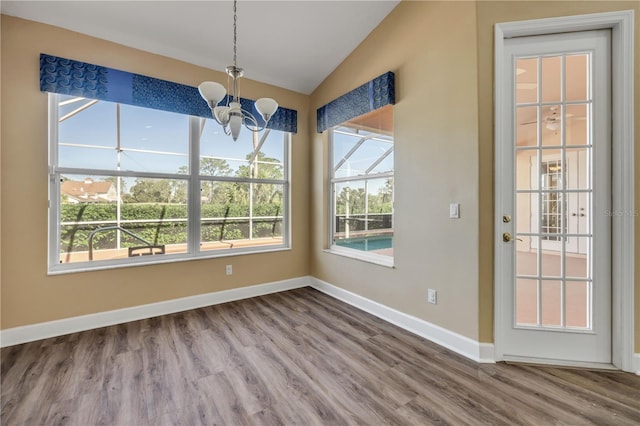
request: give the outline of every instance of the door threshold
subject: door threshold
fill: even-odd
[[[502,361],[509,364],[543,366],[547,366],[565,368],[570,368],[596,370],[620,371],[620,369],[609,363],[603,363],[579,361],[560,360],[552,359],[530,357],[512,356],[503,356]]]

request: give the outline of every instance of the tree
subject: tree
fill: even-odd
[[[230,176],[232,172],[231,168],[226,160],[222,159],[212,158],[201,158],[200,165],[200,174],[210,176]]]
[[[379,187],[377,195],[369,194],[369,213],[391,213],[393,210],[392,204],[393,194],[393,182],[392,178],[387,178],[383,187]]]
[[[279,160],[274,158],[268,157],[262,152],[258,152],[251,164],[240,166],[237,173],[238,177],[252,178],[257,179],[270,179],[279,180],[283,179],[283,168]],[[282,191],[280,185],[255,183],[253,185],[253,198],[254,206],[272,203],[280,203],[282,199]],[[240,195],[248,200],[248,189],[245,185],[242,189],[245,193]],[[251,160],[254,154],[252,153],[246,155],[246,160]]]
[[[123,200],[126,202],[151,203],[171,203],[173,191],[170,181],[165,179],[159,179],[137,178],[129,193],[123,196]]]
[[[170,202],[174,203],[183,204],[187,204],[188,184],[186,180],[179,179],[169,180],[171,191],[171,195]]]
[[[365,193],[364,188],[356,188],[344,187],[337,196],[336,205],[337,214],[346,214],[348,205],[348,211],[350,215],[361,214],[365,214]]]
[[[268,157],[267,158],[263,152],[258,152],[251,164],[240,166],[237,173],[238,177],[254,178],[259,179],[283,179],[283,169],[279,160],[274,158]],[[246,155],[245,159],[249,160],[253,157],[253,153],[251,153]]]
[[[231,184],[227,182],[213,182],[203,181],[201,185],[201,196],[207,203],[228,204],[231,197]],[[231,168],[226,160],[214,158],[201,158],[200,167],[200,174],[210,176],[230,176],[232,172]]]

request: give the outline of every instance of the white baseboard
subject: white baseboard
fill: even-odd
[[[635,353],[633,354],[632,363],[632,371],[636,373],[635,374],[640,376],[640,353]]]
[[[494,363],[494,345],[490,343],[482,343],[423,320],[404,313],[333,285],[310,276],[311,287],[387,321],[453,351],[474,361],[481,363]]]
[[[478,362],[483,363],[496,363],[495,356],[495,348],[493,343],[487,343],[479,342],[479,357]]]
[[[12,328],[0,331],[0,347],[5,347],[47,338],[138,320],[229,302],[308,286],[310,285],[310,278],[305,276],[297,278],[239,288],[181,298],[144,305],[69,318],[42,323]]]
[[[436,325],[388,307],[315,278],[306,276],[287,280],[227,290],[132,307],[13,328],[0,331],[0,348],[58,336],[179,312],[303,287],[310,286],[320,291],[374,315],[404,329],[436,343],[477,362],[494,363],[494,347],[492,343],[481,343]],[[636,371],[640,371],[640,353],[634,359]]]

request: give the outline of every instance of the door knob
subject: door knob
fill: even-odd
[[[521,238],[514,238],[510,233],[506,232],[504,233],[503,234],[503,242],[510,242],[514,240],[523,241]]]

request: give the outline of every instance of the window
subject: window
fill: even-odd
[[[289,133],[268,129],[257,134],[245,130],[234,143],[214,120],[128,105],[64,95],[50,94],[50,272],[60,272],[279,249],[288,248]]]
[[[394,144],[392,130],[392,107],[388,106],[331,128],[329,132],[330,150],[331,216],[331,251],[389,266],[393,265],[393,212]]]

